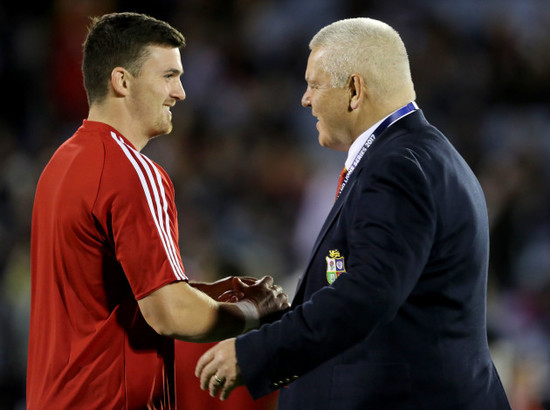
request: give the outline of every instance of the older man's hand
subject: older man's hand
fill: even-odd
[[[238,278],[234,278],[234,292],[242,295],[242,300],[248,300],[253,301],[258,311],[259,318],[262,318],[275,312],[281,311],[289,308],[288,296],[283,291],[281,286],[274,284],[272,276],[264,276],[263,278],[252,283],[243,281]]]
[[[236,357],[235,342],[235,338],[230,338],[219,343],[204,353],[196,364],[195,374],[200,380],[200,385],[202,390],[209,390],[211,396],[216,397],[219,393],[219,397],[222,401],[228,398],[231,392],[237,387],[243,385],[243,383]]]

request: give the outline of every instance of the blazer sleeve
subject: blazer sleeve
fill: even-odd
[[[237,358],[244,381],[251,395],[256,399],[287,384],[296,378],[351,347],[369,335],[377,325],[389,322],[410,293],[422,272],[429,256],[435,233],[436,214],[430,186],[429,157],[423,157],[411,149],[402,149],[375,162],[369,162],[369,168],[358,169],[357,182],[349,195],[339,217],[330,229],[344,229],[348,244],[347,269],[334,283],[319,290],[307,301],[286,314],[278,321],[238,337],[236,341]],[[330,230],[324,241],[330,241]],[[308,275],[320,273],[309,271]]]

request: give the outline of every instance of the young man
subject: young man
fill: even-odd
[[[174,408],[174,342],[170,337],[199,342],[220,340],[257,326],[262,317],[288,307],[286,296],[269,276],[261,280],[229,278],[211,284],[189,283],[180,257],[173,185],[164,170],[139,152],[149,140],[172,130],[171,108],[186,97],[180,79],[183,71],[179,49],[185,45],[184,37],[167,23],[136,13],[116,13],[94,19],[84,45],[83,71],[89,106],[88,118],[72,137],[57,150],[41,175],[36,191],[32,227],[32,293],[27,385],[27,405],[29,409],[64,408],[116,409]],[[220,300],[240,301],[229,304]]]
[[[220,343],[202,356],[195,369],[203,388],[224,399],[234,387],[244,383],[253,397],[259,397],[280,388],[279,403],[280,410],[323,409],[391,409],[502,410],[510,407],[489,353],[486,331],[486,288],[489,245],[488,221],[483,192],[472,171],[442,133],[428,123],[416,104],[406,49],[397,32],[383,22],[365,18],[341,20],[325,27],[312,39],[306,73],[307,88],[301,103],[317,118],[320,145],[349,152],[335,202],[318,237],[305,272],[299,284],[291,311],[279,320],[260,329]],[[215,383],[214,375],[225,378],[225,384]]]

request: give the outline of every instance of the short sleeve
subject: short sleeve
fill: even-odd
[[[110,226],[109,235],[113,243],[116,259],[120,264],[137,301],[163,286],[176,281],[187,280],[182,262],[178,244],[178,236],[177,213],[175,205],[173,184],[165,171],[157,164],[131,147],[122,138],[113,136],[116,144],[111,153],[105,157],[105,171],[102,178],[101,194],[104,211],[102,213]]]

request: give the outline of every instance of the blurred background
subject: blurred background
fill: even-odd
[[[372,0],[119,0],[62,0],[38,2],[31,9],[25,2],[3,1],[0,5],[0,88],[2,95],[0,125],[0,410],[25,408],[25,379],[30,290],[29,238],[33,196],[37,179],[53,151],[76,130],[88,111],[80,73],[81,49],[90,16],[116,11],[139,11],[167,21],[183,32],[188,44],[182,54],[185,73],[182,80],[188,98],[174,108],[174,132],[150,143],[143,152],[166,168],[175,185],[183,260],[188,277],[210,281],[230,274],[273,275],[290,296],[315,238],[332,204],[337,178],[346,156],[320,147],[310,110],[300,107],[309,40],[323,26],[344,17],[368,16],[386,21],[400,32],[409,52],[418,103],[430,121],[443,131],[467,160],[482,183],[488,203],[492,245],[489,277],[488,326],[492,353],[514,410],[550,409],[550,35],[550,11],[547,0],[415,0],[384,2]]]

